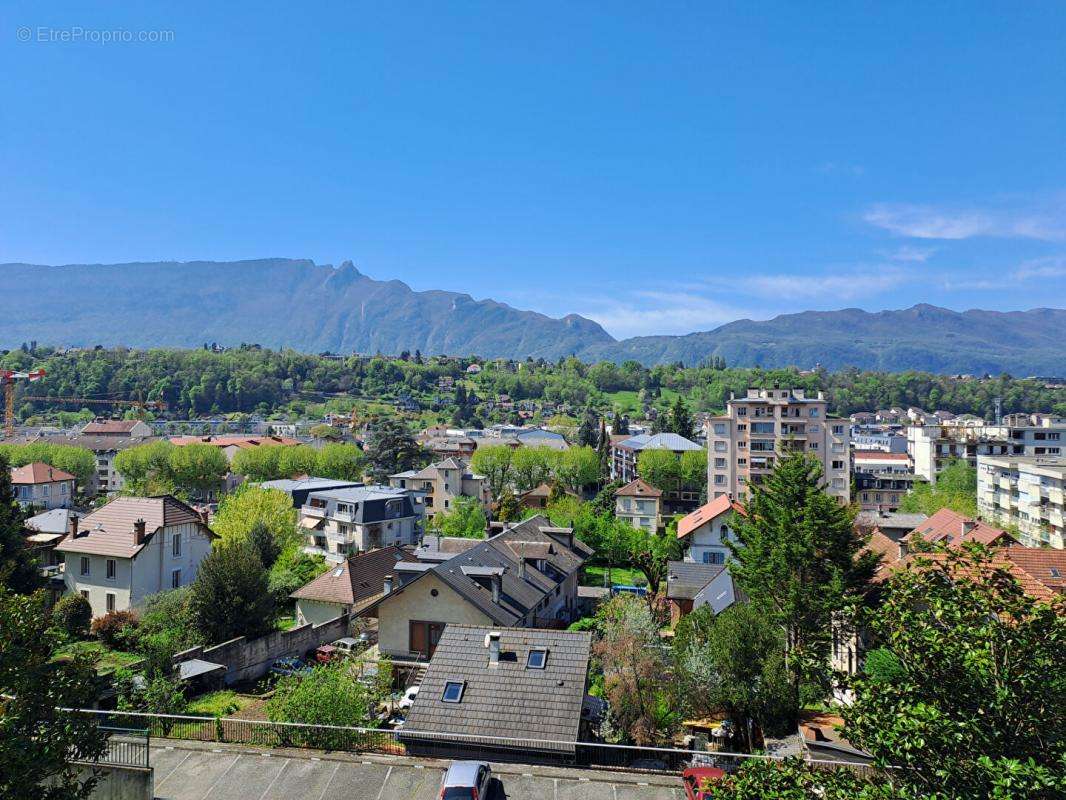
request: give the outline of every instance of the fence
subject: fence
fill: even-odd
[[[118,766],[149,767],[150,733],[147,728],[120,728],[98,723],[96,730],[106,741],[106,745],[101,755],[91,758],[81,757],[79,753],[74,752],[71,760]]]
[[[148,737],[245,744],[254,746],[310,748],[324,750],[440,758],[472,758],[501,762],[566,765],[603,769],[674,773],[691,766],[715,766],[732,773],[747,759],[776,759],[763,754],[747,754],[524,738],[481,736],[466,734],[319,725],[222,718],[90,710],[80,710],[101,720],[101,725],[127,726],[122,731],[137,727],[144,736],[146,753]],[[848,762],[820,760],[811,762],[824,769],[851,769],[863,774],[873,774],[873,768]]]

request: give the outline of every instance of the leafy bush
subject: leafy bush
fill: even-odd
[[[72,593],[62,596],[53,609],[53,624],[72,638],[86,638],[89,634],[92,612],[91,606],[88,600],[81,595]]]
[[[93,621],[91,627],[91,632],[95,636],[109,648],[114,648],[118,646],[121,640],[131,632],[123,630],[136,627],[138,623],[137,615],[131,611],[113,611]]]
[[[904,677],[905,671],[899,659],[889,650],[885,648],[877,648],[866,654],[864,672],[867,678],[875,683],[891,684]]]

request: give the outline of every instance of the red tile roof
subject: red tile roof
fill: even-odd
[[[697,528],[723,514],[732,511],[741,514],[745,514],[743,507],[738,503],[733,501],[726,495],[722,495],[709,502],[686,516],[678,522],[677,534],[678,538],[683,538],[689,535]]]
[[[649,484],[642,479],[638,478],[615,491],[615,496],[629,496],[650,497],[657,498],[662,496],[663,492],[659,489]]]
[[[191,507],[171,496],[156,497],[117,497],[106,505],[81,519],[78,537],[66,536],[55,549],[60,551],[103,555],[127,558],[135,556],[159,529],[165,526],[193,523],[203,524],[201,517]],[[140,544],[136,543],[134,537],[134,525],[139,518],[145,521],[145,540]]]
[[[1012,575],[1025,593],[1035,600],[1042,602],[1052,602],[1062,597],[1062,591],[1051,588],[1045,583],[1032,575],[1027,569],[1023,568],[1016,558],[1008,557],[1008,550],[1029,548],[998,548],[993,552],[988,569],[1004,569]],[[915,568],[919,560],[935,563],[943,562],[948,554],[941,552],[939,553],[917,553],[908,555],[877,576],[874,580],[885,580],[892,571]],[[979,578],[984,569],[975,569],[964,564],[955,568],[951,574],[975,578]]]
[[[1038,582],[1050,590],[1059,593],[1066,593],[1066,550],[1047,548],[1034,548],[1012,545],[998,551],[1006,558]]]
[[[853,454],[854,460],[879,460],[900,461],[905,462],[909,460],[908,454],[904,453],[895,453],[873,450],[854,450]]]
[[[71,474],[42,462],[36,462],[20,467],[11,469],[11,480],[13,484],[42,484],[46,483],[76,480],[75,476]]]
[[[1014,543],[1013,538],[1005,531],[978,520],[966,517],[950,509],[945,508],[938,511],[909,533],[903,537],[903,541],[908,542],[919,538],[928,543],[941,543],[954,546],[964,542],[975,541],[986,545]]]

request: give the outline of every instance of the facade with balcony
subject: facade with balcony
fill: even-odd
[[[358,553],[394,545],[415,545],[422,534],[424,507],[415,492],[384,486],[359,486],[310,493],[305,504],[300,509],[300,526],[305,536],[305,552],[323,555],[329,562],[338,563]]]
[[[804,453],[816,459],[823,467],[826,492],[846,504],[850,499],[850,426],[846,420],[828,417],[828,404],[822,393],[809,399],[803,389],[749,389],[743,398],[730,397],[725,415],[709,418],[706,427],[708,446],[708,498],[726,496],[742,500],[750,494],[750,485],[759,483],[772,471],[778,458],[790,452]]]
[[[977,472],[978,486],[978,506],[981,516],[1000,526],[1012,526],[1017,528],[1021,544],[1030,547],[1049,547],[1060,549],[1066,548],[1066,499],[1063,494],[1066,483],[1066,457],[1027,456],[1013,457],[981,456],[978,460]]]

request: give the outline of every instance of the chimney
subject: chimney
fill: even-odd
[[[134,532],[133,536],[135,545],[140,545],[144,543],[146,528],[146,523],[144,519],[140,517],[134,524]]]
[[[497,631],[491,631],[486,636],[486,645],[489,651],[489,666],[497,666],[499,662],[500,650],[500,633]]]
[[[68,518],[68,530],[71,538],[76,538],[79,534],[79,515],[71,513]]]
[[[497,605],[500,601],[500,597],[502,580],[502,576],[499,574],[494,574],[491,576],[492,598],[492,602]]]
[[[204,508],[200,513],[202,520],[204,525],[209,525],[210,521],[210,511],[208,508]]]
[[[520,555],[519,560],[519,577],[524,580],[526,577],[526,569],[527,571],[526,559],[524,555]]]
[[[394,579],[392,574],[387,574],[384,579],[383,590],[383,594],[387,595],[391,593],[393,588],[393,579]]]

